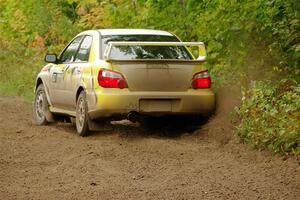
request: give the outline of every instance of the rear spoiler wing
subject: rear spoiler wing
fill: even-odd
[[[139,42],[133,41],[119,42],[115,42],[111,41],[113,42],[109,42],[104,52],[104,59],[110,61],[142,61],[140,62],[147,61],[156,61],[160,62],[164,61],[171,62],[187,62],[194,61],[192,62],[199,61],[197,62],[206,60],[206,56],[207,56],[204,43],[202,42]],[[198,47],[198,53],[199,57],[195,60],[175,59],[143,59],[127,60],[123,60],[112,58],[111,57],[111,53],[113,46],[177,46],[194,47]]]

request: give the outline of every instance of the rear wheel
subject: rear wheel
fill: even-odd
[[[48,103],[45,91],[43,84],[40,84],[37,88],[35,93],[35,97],[33,109],[33,114],[34,122],[38,125],[44,125],[48,123],[49,121],[48,119],[54,118],[53,117],[49,109],[49,103]]]
[[[76,111],[76,125],[77,133],[81,136],[83,137],[88,135],[89,130],[88,123],[89,119],[88,114],[88,110],[86,100],[86,95],[84,91],[82,91],[79,96],[77,100]]]

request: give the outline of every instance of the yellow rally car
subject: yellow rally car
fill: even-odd
[[[198,115],[208,115],[215,110],[215,96],[211,88],[211,79],[205,65],[206,56],[204,44],[200,42],[182,42],[174,35],[166,31],[139,29],[103,29],[101,30],[91,30],[80,33],[69,43],[59,56],[55,54],[47,54],[44,59],[48,63],[41,71],[36,78],[34,109],[34,119],[37,124],[42,125],[52,121],[59,116],[68,117],[75,121],[78,134],[84,136],[103,118],[118,119],[127,117],[130,121],[137,121],[148,116],[157,117],[169,115],[179,115],[183,116]],[[190,52],[195,46],[199,57],[195,58]]]

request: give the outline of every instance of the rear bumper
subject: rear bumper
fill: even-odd
[[[211,89],[203,89],[195,90],[191,89],[187,91],[183,92],[159,92],[155,91],[149,92],[134,92],[127,89],[119,90],[121,89],[103,89],[96,91],[93,95],[95,99],[94,103],[89,105],[89,115],[92,119],[104,117],[110,117],[118,115],[125,115],[130,112],[133,111],[143,114],[152,115],[186,114],[197,114],[208,115],[215,110],[215,96]]]

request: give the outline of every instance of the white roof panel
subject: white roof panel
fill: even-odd
[[[159,35],[172,36],[172,34],[166,31],[157,30],[145,29],[99,29],[101,35]]]

